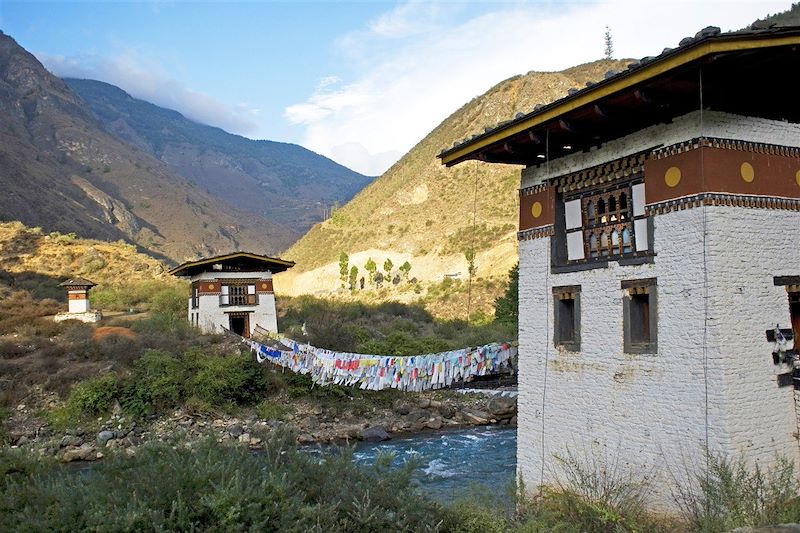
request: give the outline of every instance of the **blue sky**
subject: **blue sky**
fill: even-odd
[[[505,78],[533,70],[557,70],[602,57],[605,25],[611,26],[616,57],[638,57],[657,54],[709,24],[737,30],[763,15],[789,9],[791,1],[639,0],[461,2],[447,1],[409,2],[53,2],[0,0],[0,28],[39,58],[54,74],[98,79],[118,85],[135,96],[178,111],[195,120],[250,137],[298,143],[366,174],[380,174],[453,111]]]

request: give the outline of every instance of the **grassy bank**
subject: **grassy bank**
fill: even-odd
[[[642,502],[648,487],[635,477],[608,477],[608,469],[594,470],[594,465],[569,462],[565,485],[545,489],[534,499],[517,498],[513,488],[505,495],[495,487],[489,491],[465,490],[465,500],[445,506],[421,494],[411,482],[416,462],[400,463],[390,456],[379,457],[371,467],[356,466],[348,449],[321,456],[298,451],[292,436],[281,431],[265,435],[264,453],[254,454],[244,447],[220,444],[212,439],[191,443],[151,443],[141,447],[133,458],[114,453],[87,473],[61,467],[23,450],[0,449],[0,523],[9,531],[341,531],[554,532],[724,532],[739,527],[798,521],[800,511],[793,465],[782,461],[769,470],[747,469],[742,463],[711,456],[708,467],[674,493],[684,513],[668,517],[649,513]]]

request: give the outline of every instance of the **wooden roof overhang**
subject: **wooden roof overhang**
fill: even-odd
[[[218,271],[227,272],[252,272],[269,271],[273,273],[283,272],[294,266],[295,262],[246,252],[236,252],[234,253],[217,256],[184,263],[170,270],[169,273],[176,276],[193,276],[201,273]],[[217,264],[222,265],[222,270],[214,269]]]
[[[800,26],[749,32],[711,35],[634,65],[627,70],[446,150],[438,156],[447,167],[468,160],[478,160],[495,163],[537,165],[579,151],[585,151],[655,124],[670,122],[674,118],[700,108],[800,123],[800,100],[797,96],[800,85]]]

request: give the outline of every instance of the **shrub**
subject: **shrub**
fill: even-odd
[[[226,356],[207,355],[197,352],[188,352],[184,357],[189,368],[190,374],[185,384],[188,396],[195,396],[200,400],[207,402],[213,406],[228,406],[234,404],[254,403],[261,399],[268,390],[268,384],[264,368],[253,360],[249,353],[230,354]]]
[[[390,457],[382,457],[369,469],[353,464],[350,453],[326,454],[322,458],[299,452],[288,434],[278,433],[265,440],[263,454],[253,455],[244,447],[223,446],[210,439],[189,450],[164,443],[154,443],[141,447],[134,457],[112,456],[93,466],[91,481],[69,469],[52,469],[42,476],[19,476],[6,482],[0,497],[0,521],[8,530],[53,531],[305,531],[434,531],[447,520],[458,519],[440,505],[419,494],[411,484],[411,467],[392,468]]]
[[[141,416],[155,410],[160,411],[176,406],[183,397],[183,383],[185,379],[185,370],[178,358],[166,352],[155,350],[148,350],[134,364],[132,373],[127,380],[120,397],[120,404],[125,411],[136,416]]]
[[[107,411],[111,407],[113,399],[116,397],[118,384],[116,376],[112,374],[108,374],[90,379],[77,383],[70,393],[66,406],[69,412],[78,414],[89,415],[96,415]]]
[[[745,526],[756,527],[765,525],[800,521],[800,499],[798,495],[800,488],[797,481],[793,462],[783,457],[777,457],[773,465],[765,469],[756,464],[750,469],[742,456],[733,459],[707,451],[706,456],[707,463],[683,480],[674,480],[674,494],[675,500],[694,530],[706,532],[726,531]]]
[[[257,405],[256,410],[258,417],[264,420],[283,420],[291,411],[290,407],[286,405],[273,402],[269,400],[263,400]]]

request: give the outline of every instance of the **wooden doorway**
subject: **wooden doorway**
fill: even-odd
[[[250,338],[250,322],[249,317],[250,313],[246,312],[234,312],[232,313],[228,313],[229,317],[229,329],[233,332],[245,338]]]

